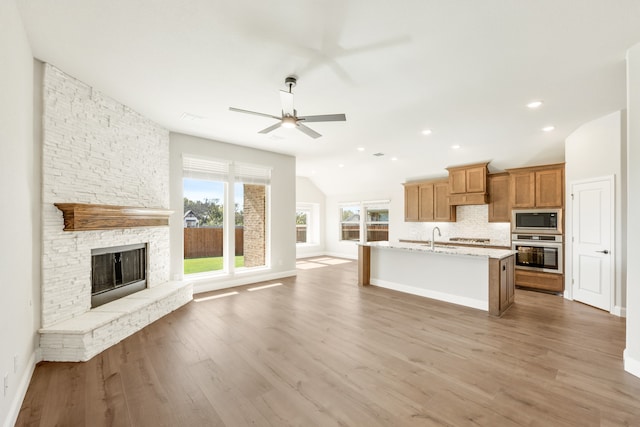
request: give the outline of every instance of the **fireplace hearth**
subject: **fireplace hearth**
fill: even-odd
[[[139,291],[147,287],[146,278],[146,243],[95,249],[91,250],[92,277],[91,300],[91,307],[94,308]]]

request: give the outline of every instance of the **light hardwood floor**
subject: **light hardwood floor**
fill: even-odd
[[[250,292],[248,286],[235,289],[239,294],[200,302],[194,301],[84,363],[42,363],[37,366],[16,425],[69,426],[369,426],[597,426],[640,425],[640,379],[623,371],[622,353],[625,345],[625,321],[605,312],[555,296],[518,290],[515,305],[500,319],[480,311],[374,287],[358,288],[356,262],[325,257],[299,261],[299,276],[278,282],[283,285]],[[226,290],[195,296],[199,298],[230,292]]]

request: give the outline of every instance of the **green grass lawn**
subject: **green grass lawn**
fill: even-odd
[[[184,259],[184,274],[190,274],[221,270],[223,269],[223,257],[209,257],[203,258]],[[244,267],[244,256],[235,256],[235,267]]]

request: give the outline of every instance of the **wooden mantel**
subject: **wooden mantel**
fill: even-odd
[[[64,222],[64,231],[79,231],[112,229],[155,226],[168,226],[169,217],[174,211],[156,208],[133,207],[106,205],[71,203],[55,203],[54,205],[63,212]]]

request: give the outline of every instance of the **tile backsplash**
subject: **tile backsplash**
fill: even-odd
[[[431,240],[432,229],[437,225],[443,235],[439,238],[436,232],[436,241],[447,241],[451,238],[457,237],[468,238],[489,238],[491,245],[510,246],[510,223],[488,223],[488,205],[470,205],[468,206],[458,206],[456,214],[457,222],[430,222],[426,223],[418,222],[404,222],[404,231],[398,234],[400,239],[423,240]]]

